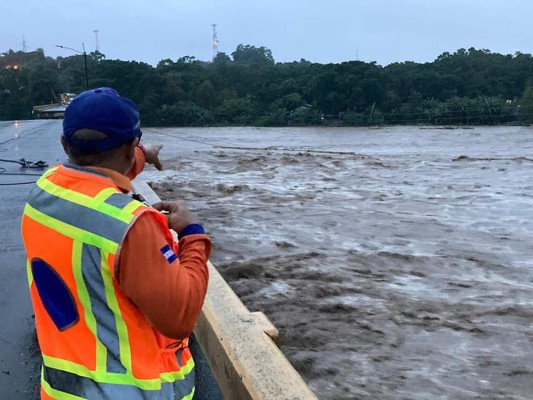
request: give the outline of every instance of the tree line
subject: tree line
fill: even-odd
[[[294,62],[276,63],[269,48],[240,44],[231,55],[220,53],[210,62],[201,61],[192,56],[161,60],[156,66],[134,61],[108,60],[102,52],[87,53],[87,72],[90,87],[110,86],[136,102],[144,125],[159,126],[214,126],[218,125],[295,126],[322,124],[348,126],[415,124],[462,125],[526,124],[533,122],[533,57],[529,54],[502,55],[483,49],[460,49],[453,53],[445,52],[431,63],[399,62],[382,67],[374,62],[351,61],[334,64],[317,64],[303,59]],[[32,106],[57,102],[61,93],[79,93],[85,89],[85,61],[83,55],[53,58],[46,56],[41,48],[34,52],[8,51],[0,55],[0,120],[32,119]]]

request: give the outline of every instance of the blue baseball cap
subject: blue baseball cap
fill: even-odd
[[[139,113],[134,103],[129,99],[120,96],[118,92],[111,88],[101,86],[101,88],[85,91],[74,98],[66,109],[63,122],[63,137],[72,147],[88,150],[103,151],[122,146],[137,137],[141,136]],[[94,141],[77,140],[72,137],[73,133],[81,129],[89,129],[98,131],[108,135],[104,140]]]

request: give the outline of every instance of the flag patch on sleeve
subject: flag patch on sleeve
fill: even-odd
[[[166,245],[160,249],[161,252],[169,264],[170,264],[179,257],[173,252],[173,251],[169,245]]]

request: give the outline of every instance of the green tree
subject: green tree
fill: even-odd
[[[204,80],[196,89],[194,94],[195,102],[202,107],[211,108],[217,104],[218,104],[218,97],[217,92],[214,86],[210,80]]]
[[[239,44],[236,50],[232,54],[233,60],[238,64],[249,66],[257,66],[274,64],[274,59],[271,50],[263,46],[259,47],[248,45]]]
[[[180,101],[172,105],[164,105],[159,109],[158,114],[159,124],[166,126],[201,126],[211,124],[213,121],[211,114],[206,110],[189,101]]]
[[[254,102],[250,97],[245,98],[225,99],[221,105],[214,109],[214,112],[217,122],[241,125],[252,125],[252,123],[258,115],[256,106]]]
[[[520,102],[520,116],[524,122],[532,123],[533,119],[533,86],[528,86],[524,91],[521,97]]]

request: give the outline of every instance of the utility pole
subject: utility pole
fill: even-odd
[[[94,30],[93,32],[95,33],[96,43],[96,52],[99,52],[99,47],[98,36],[99,30]]]
[[[213,34],[213,60],[215,59],[218,53],[218,47],[219,41],[217,35],[216,26],[217,26],[216,24],[212,24]]]
[[[79,54],[83,55],[84,59],[85,75],[85,83],[86,89],[87,91],[89,87],[88,82],[88,77],[87,60],[87,56],[85,48],[84,43],[82,43],[82,47],[83,51],[82,51],[72,48],[60,45],[56,45],[56,47],[57,47],[70,50]]]

